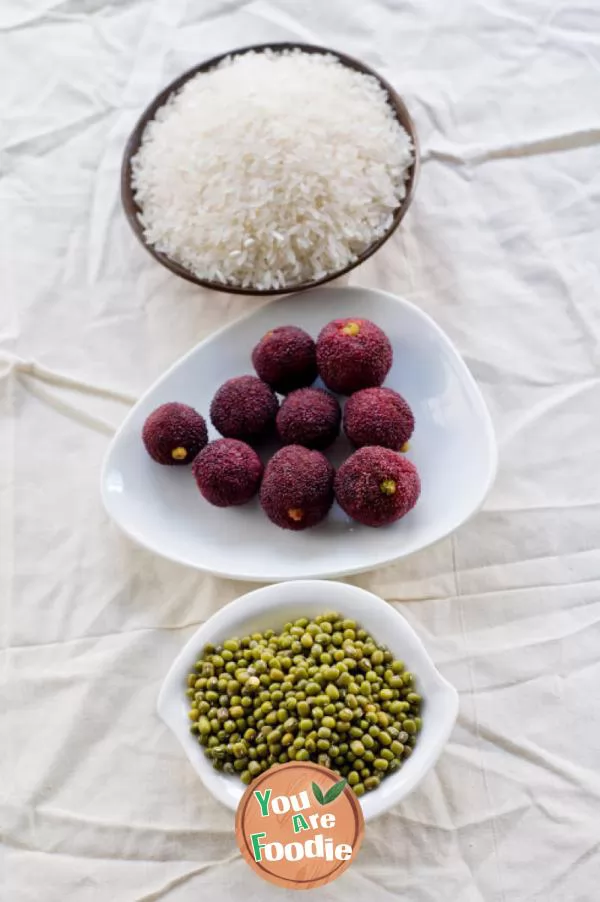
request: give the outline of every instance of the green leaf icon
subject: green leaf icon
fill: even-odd
[[[347,782],[345,778],[339,781],[332,786],[325,794],[323,804],[327,805],[337,799],[344,789]]]
[[[318,803],[322,805],[326,803],[322,792],[318,785],[314,782],[312,782],[312,788],[313,794]]]

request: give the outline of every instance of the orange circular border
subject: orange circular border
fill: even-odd
[[[355,829],[352,844],[352,857],[346,861],[338,862],[332,871],[320,878],[308,880],[293,880],[278,876],[255,860],[244,829],[246,812],[250,801],[254,801],[254,792],[277,773],[290,769],[301,769],[305,771],[309,780],[311,774],[326,776],[335,784],[340,779],[339,775],[329,769],[311,762],[292,761],[281,765],[275,765],[264,772],[249,785],[241,798],[236,812],[235,827],[236,839],[242,855],[253,871],[267,881],[282,887],[296,889],[309,889],[325,885],[338,877],[353,863],[362,843],[364,832],[364,819],[359,800],[350,787],[346,784],[342,794],[349,802],[353,811]]]

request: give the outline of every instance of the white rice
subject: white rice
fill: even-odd
[[[215,70],[195,76],[159,110],[146,128],[140,149],[133,160],[133,185],[146,240],[200,278],[242,287],[286,289],[344,268],[389,228],[395,209],[405,194],[405,175],[413,157],[410,139],[396,118],[377,79],[351,70],[333,57],[293,51],[250,53],[224,60]]]

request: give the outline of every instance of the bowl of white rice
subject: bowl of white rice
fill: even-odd
[[[131,134],[124,153],[121,180],[123,206],[134,233],[153,257],[181,278],[210,289],[248,295],[273,295],[312,288],[345,274],[371,256],[392,234],[406,214],[414,193],[419,165],[419,150],[414,125],[403,101],[388,83],[368,66],[342,53],[312,45],[283,43],[251,46],[219,56],[190,69],[165,88],[145,110]]]

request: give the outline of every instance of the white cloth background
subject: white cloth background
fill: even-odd
[[[0,8],[1,157],[0,436],[0,897],[3,902],[191,902],[200,898],[266,900],[293,896],[254,877],[236,852],[232,815],[204,791],[175,741],[154,715],[157,691],[169,663],[199,622],[249,587],[184,570],[131,545],[106,518],[99,500],[99,469],[110,435],[132,400],[194,343],[257,302],[202,292],[165,272],[138,246],[120,210],[118,180],[123,144],[138,114],[161,86],[201,59],[254,41],[298,39],[325,44],[356,55],[377,68],[406,97],[422,140],[423,170],[414,205],[397,235],[351,281],[400,293],[432,314],[463,352],[491,407],[500,446],[500,473],[482,514],[427,553],[353,580],[401,607],[461,696],[460,718],[441,762],[410,799],[368,827],[360,858],[340,880],[312,894],[317,900],[406,899],[415,902],[597,902],[600,882],[600,711],[600,550],[600,353],[599,254],[600,146],[600,8],[596,1],[494,0],[448,3],[444,0],[61,0],[4,0]]]

